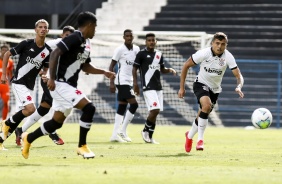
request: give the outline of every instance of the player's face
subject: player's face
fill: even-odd
[[[147,49],[154,49],[156,45],[156,41],[155,37],[151,36],[152,37],[147,37],[146,40],[145,44],[146,44]]]
[[[94,37],[96,30],[96,28],[97,24],[92,22],[88,24],[87,27],[87,36],[85,37],[92,39]]]
[[[8,48],[4,47],[1,49],[1,57],[5,56],[4,55],[8,50]]]
[[[123,37],[125,41],[126,46],[127,45],[131,45],[134,37],[133,38],[132,32],[125,32],[125,33]]]
[[[36,31],[37,35],[41,37],[45,37],[47,34],[49,30],[48,31],[48,27],[46,23],[42,22],[41,22],[39,23],[38,24],[36,28],[35,29],[35,33]]]
[[[71,34],[73,34],[69,31],[65,31],[61,36],[63,38],[64,38],[70,35]]]
[[[212,49],[215,55],[221,55],[223,53],[227,46],[227,41],[224,39],[220,40],[216,39],[212,42]]]

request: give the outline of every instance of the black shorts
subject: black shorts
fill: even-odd
[[[41,80],[41,86],[43,90],[43,94],[41,99],[41,103],[44,102],[45,102],[49,105],[52,106],[52,103],[53,99],[50,94],[50,92],[47,86],[47,83],[44,83],[42,79]]]
[[[201,97],[206,96],[210,97],[211,101],[214,107],[215,103],[216,104],[219,94],[220,93],[214,93],[204,84],[198,82],[194,82],[193,85],[193,89],[194,93],[197,98],[198,102],[200,105],[201,108],[200,99]]]
[[[116,85],[116,87],[118,91],[118,101],[122,101],[127,102],[128,98],[129,99],[135,98],[134,92],[132,86],[126,85]]]

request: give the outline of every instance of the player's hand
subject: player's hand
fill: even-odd
[[[133,85],[134,94],[137,96],[141,95],[140,94],[139,90],[139,86],[137,85]]]
[[[50,91],[54,91],[56,86],[55,85],[55,81],[51,79],[49,79],[47,83],[47,86]]]
[[[242,92],[240,87],[236,87],[235,90],[238,94],[239,94],[240,98],[244,98],[244,93]]]
[[[112,83],[110,83],[110,91],[111,93],[115,93],[116,89],[114,84]]]
[[[116,74],[114,72],[106,71],[104,74],[107,78],[112,79],[114,79]]]
[[[1,84],[6,84],[6,83],[8,80],[6,76],[4,75],[2,75],[1,78]]]
[[[41,75],[41,77],[44,83],[47,83],[48,81],[48,77],[45,75]]]
[[[185,91],[186,93],[185,89],[179,89],[178,94],[178,98],[184,99]]]
[[[177,73],[173,68],[169,68],[170,73],[173,73],[173,75],[176,75]]]

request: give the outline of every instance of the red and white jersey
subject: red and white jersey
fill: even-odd
[[[115,80],[115,84],[118,85],[128,85],[132,86],[133,84],[132,68],[133,68],[134,61],[138,52],[140,51],[140,48],[136,45],[133,44],[133,48],[129,50],[126,46],[127,45],[123,44],[121,45],[115,49],[114,54],[112,58],[112,60],[114,60],[118,62],[118,69],[119,67]]]
[[[194,54],[192,55],[192,59],[195,64],[200,64],[200,70],[195,81],[197,81],[206,85],[215,93],[219,93],[222,91],[221,84],[223,76],[226,70],[227,66],[232,70],[238,67],[237,66],[235,59],[231,53],[227,50],[225,50],[221,56],[216,56],[212,51],[211,47],[207,47],[209,48],[202,49],[198,51]]]

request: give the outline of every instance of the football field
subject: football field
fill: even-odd
[[[145,144],[142,139],[140,133],[143,127],[142,125],[129,125],[129,135],[133,141],[132,143],[113,143],[109,142],[113,125],[105,124],[93,124],[88,136],[88,145],[97,156],[93,159],[84,159],[76,154],[79,124],[66,124],[58,132],[64,140],[65,144],[61,146],[57,146],[50,140],[48,136],[42,137],[34,142],[31,147],[29,159],[24,159],[21,155],[20,148],[14,144],[15,136],[13,135],[4,143],[8,151],[0,151],[0,183],[17,184],[48,184],[52,183],[57,184],[85,184],[102,184],[106,183],[125,184],[153,184],[158,183],[167,184],[200,183],[223,184],[242,183],[269,184],[282,183],[282,130],[269,128],[265,130],[247,130],[243,128],[219,128],[208,126],[206,130],[205,139],[205,151],[195,151],[195,145],[197,136],[194,137],[194,143],[192,151],[188,154],[184,152],[185,131],[191,127],[185,126],[157,126],[154,137],[161,144],[157,145]],[[34,128],[39,125],[34,125]]]

